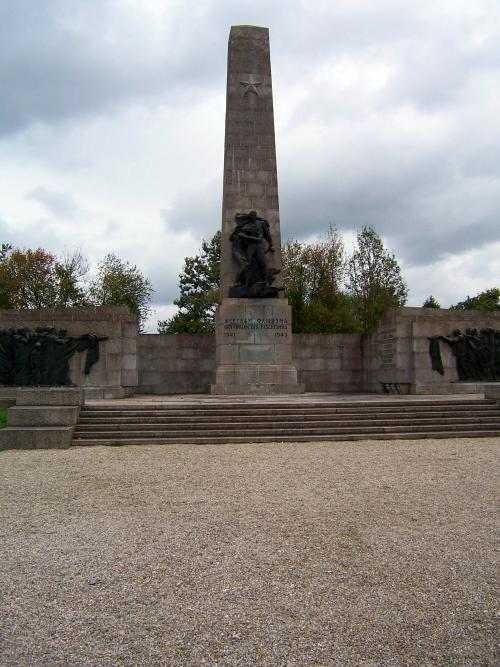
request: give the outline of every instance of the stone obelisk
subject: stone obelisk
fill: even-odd
[[[292,361],[291,310],[282,292],[281,247],[272,87],[268,28],[252,26],[232,26],[229,36],[226,111],[221,254],[221,289],[222,301],[216,318],[216,384],[210,388],[214,395],[300,393],[305,389],[297,381],[297,373]]]

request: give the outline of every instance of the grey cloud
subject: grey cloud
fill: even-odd
[[[383,16],[368,5],[364,13],[340,10],[320,12],[305,8],[298,0],[272,7],[264,0],[238,2],[236,6],[231,3],[207,2],[197,8],[197,17],[193,20],[193,9],[189,2],[169,7],[164,20],[154,27],[138,24],[125,8],[108,0],[92,3],[69,0],[64,3],[53,0],[20,0],[0,5],[0,83],[3,95],[0,117],[0,134],[15,132],[37,121],[53,123],[87,113],[99,113],[127,102],[154,96],[171,104],[185,104],[204,97],[216,86],[223,90],[228,27],[245,16],[270,26],[275,47],[277,68],[292,75],[299,69],[308,70],[333,52],[337,53],[366,44],[377,44],[390,31],[400,35],[408,21],[407,12],[386,10]],[[296,22],[297,13],[306,11],[306,20]]]
[[[113,235],[119,233],[121,226],[119,221],[115,220],[109,220],[106,224],[106,234]]]
[[[58,252],[60,247],[59,237],[51,221],[45,218],[41,218],[33,220],[29,228],[20,228],[14,221],[10,221],[5,217],[0,215],[0,242],[8,242],[15,248],[29,248],[34,249],[40,247],[50,252]]]
[[[340,183],[335,174],[341,167],[333,161],[330,169],[313,184],[301,184],[299,177],[289,181],[286,177],[280,179],[282,183],[280,198],[282,238],[305,238],[313,233],[323,233],[331,223],[342,229],[354,231],[365,225],[372,226],[391,243],[400,258],[408,264],[424,265],[452,253],[459,253],[482,246],[490,240],[500,238],[498,195],[471,186],[461,192],[456,181],[456,172],[446,160],[432,162],[431,156],[409,171],[393,157],[391,168],[381,160],[378,169],[358,178],[354,175]]]
[[[323,231],[332,221],[345,229],[355,230],[367,224],[376,227],[379,233],[386,233],[395,228],[401,229],[402,221],[407,219],[420,197],[427,196],[443,187],[448,177],[446,156],[440,156],[433,150],[409,157],[406,151],[380,141],[376,136],[365,136],[347,155],[346,148],[335,150],[325,160],[321,147],[302,157],[302,163],[293,165],[286,164],[279,174],[282,229],[294,237],[302,237]],[[304,180],[303,175],[308,166],[323,158],[321,170],[311,179]]]
[[[396,247],[400,247],[406,263],[410,266],[424,264],[430,261],[435,261],[450,255],[458,255],[473,249],[477,249],[489,244],[494,240],[500,238],[498,217],[487,217],[468,224],[456,224],[456,226],[440,225],[426,221],[416,221],[410,225],[404,244],[401,243],[401,239],[394,239]]]
[[[473,102],[475,91],[469,89],[485,76],[491,76],[491,85],[495,86],[496,71],[500,65],[500,54],[495,34],[483,35],[480,41],[476,39],[477,24],[466,19],[447,21],[445,11],[440,19],[436,16],[434,21],[425,20],[421,3],[412,7],[405,3],[399,5],[379,3],[366,3],[346,12],[332,5],[321,21],[313,20],[291,25],[293,18],[288,17],[288,30],[276,30],[278,45],[275,61],[275,84],[280,84],[284,90],[291,83],[301,83],[301,101],[296,107],[290,121],[292,127],[305,121],[330,122],[344,115],[352,119],[378,108],[408,105],[431,112],[456,104],[467,105]],[[351,87],[334,97],[326,82],[317,83],[312,76],[323,64],[331,66],[341,63],[344,56],[350,61],[366,59],[367,64],[387,65],[392,72],[384,86],[374,91]],[[282,43],[283,37],[288,40],[292,27],[298,29],[294,31],[295,54],[290,52],[290,45]]]
[[[83,212],[78,206],[71,195],[61,192],[51,191],[41,186],[26,194],[25,198],[29,200],[33,200],[41,204],[51,213],[57,218],[63,220],[79,218]]]
[[[156,261],[148,262],[147,258],[144,258],[139,268],[145,277],[150,280],[155,291],[153,295],[153,301],[155,305],[163,305],[172,303],[179,294],[178,281],[179,283],[179,269],[166,259],[164,263]]]
[[[155,307],[172,304],[179,295],[178,280],[178,276],[167,282],[165,280],[165,275],[161,276],[158,276],[159,280],[155,280],[154,275],[151,279],[154,291],[152,298],[152,306]]]
[[[209,240],[221,225],[222,197],[222,188],[220,178],[209,183],[178,193],[168,210],[161,211],[161,215],[166,231],[175,234],[189,229],[195,236]]]
[[[468,85],[484,73],[488,74],[500,66],[500,55],[492,41],[476,49],[465,46],[460,40],[460,35],[443,33],[443,34],[426,35],[425,41],[415,40],[400,52],[400,64],[396,75],[385,93],[385,102],[390,104],[399,101],[408,101],[421,108],[432,110],[460,101],[466,103],[467,99],[460,99],[467,95]]]
[[[71,0],[63,4],[54,0],[20,0],[15,3],[1,3],[0,9],[0,84],[2,91],[2,106],[0,110],[0,135],[15,132],[34,122],[56,122],[86,113],[98,113],[131,100],[161,94],[174,103],[186,102],[190,97],[203,95],[218,76],[223,82],[223,66],[211,67],[210,42],[206,39],[201,41],[195,50],[185,37],[193,33],[183,31],[174,21],[164,27],[164,41],[159,45],[150,46],[147,33],[137,32],[130,19],[126,21],[118,6],[108,0],[97,3],[83,3]]]

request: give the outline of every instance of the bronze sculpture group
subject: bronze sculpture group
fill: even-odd
[[[429,350],[433,369],[444,376],[444,369],[441,357],[440,346],[440,340],[449,344],[455,357],[457,373],[459,381],[500,381],[500,331],[487,327],[479,332],[475,329],[467,329],[465,333],[458,329],[453,331],[452,336],[434,336],[429,338]]]
[[[274,287],[273,283],[279,270],[269,266],[267,255],[274,252],[274,248],[268,221],[258,216],[256,211],[252,210],[248,213],[236,214],[235,219],[235,228],[229,237],[232,245],[232,255],[239,268],[236,278],[236,284],[230,288],[229,296],[235,298],[275,298],[279,296],[279,292],[282,288]]]
[[[71,385],[69,374],[69,359],[77,352],[87,351],[84,369],[84,374],[89,374],[91,367],[99,360],[99,342],[106,339],[92,334],[88,334],[77,337],[69,336],[66,330],[62,329],[58,331],[52,326],[38,327],[33,332],[29,328],[7,329],[0,330],[0,385],[21,386],[48,386]]]

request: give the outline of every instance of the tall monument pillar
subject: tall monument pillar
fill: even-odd
[[[221,256],[221,290],[222,302],[216,317],[216,384],[211,386],[211,394],[256,394],[301,393],[305,388],[297,382],[297,373],[292,361],[291,309],[283,295],[281,269],[281,246],[272,88],[268,29],[254,26],[232,26],[229,37],[226,109]]]

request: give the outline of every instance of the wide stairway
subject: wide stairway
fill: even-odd
[[[191,443],[196,444],[224,443],[326,441],[373,439],[396,439],[500,436],[500,408],[494,400],[471,399],[411,400],[395,400],[347,401],[314,403],[286,402],[213,402],[185,404],[174,403],[100,404],[83,406],[74,436],[73,445],[122,445]]]

